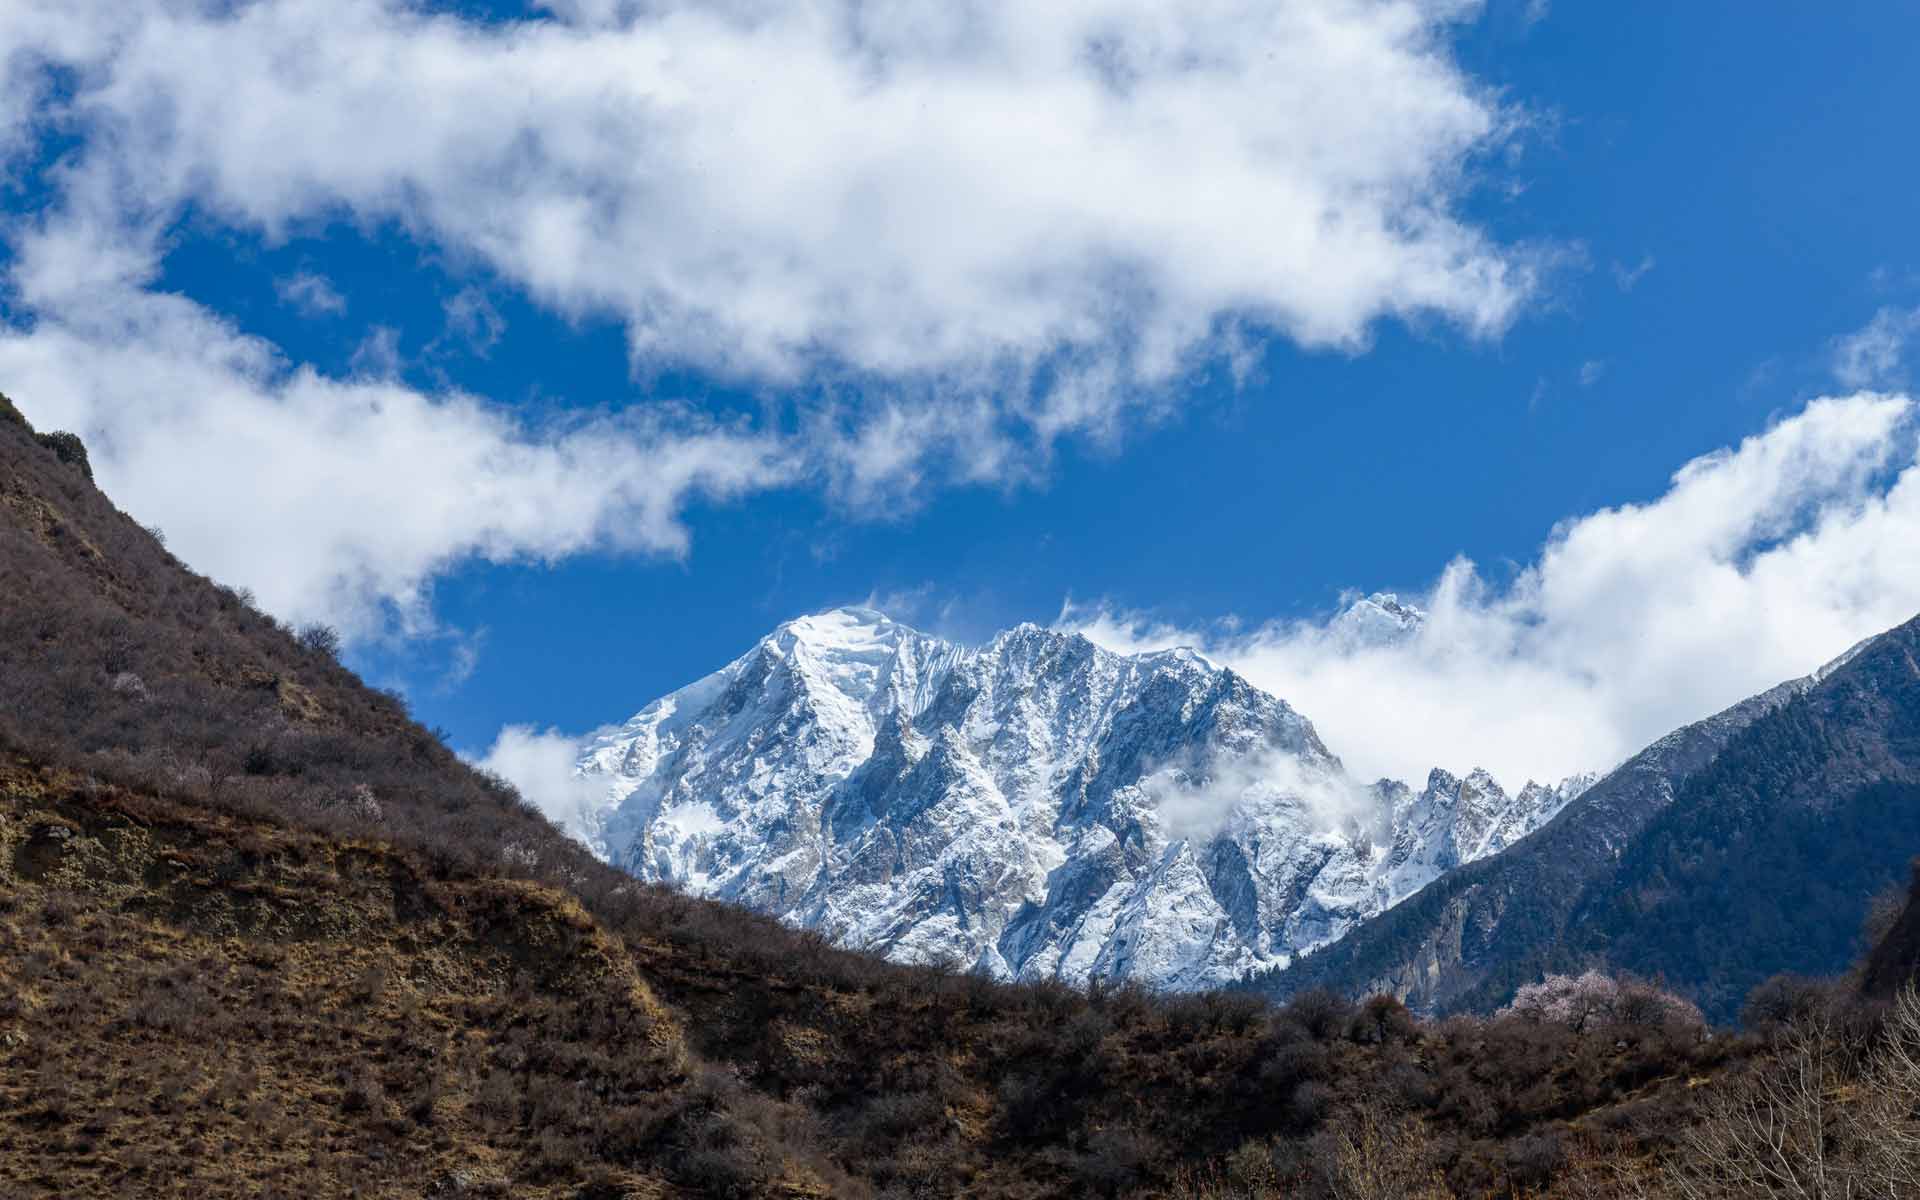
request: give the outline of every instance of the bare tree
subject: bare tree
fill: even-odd
[[[1865,1147],[1865,1173],[1874,1194],[1905,1197],[1920,1196],[1920,995],[1910,983],[1897,997],[1863,1083],[1860,1119]]]
[[[1334,1200],[1445,1200],[1450,1194],[1434,1165],[1428,1140],[1418,1120],[1392,1111],[1383,1103],[1368,1101],[1336,1120],[1322,1137],[1321,1166]]]
[[[1863,1194],[1854,1175],[1838,1158],[1842,1052],[1832,1018],[1820,1012],[1786,1026],[1771,1057],[1748,1075],[1705,1095],[1703,1118],[1680,1134],[1680,1164],[1672,1181],[1678,1194],[1693,1200],[1720,1200],[1733,1197],[1790,1197],[1808,1200],[1842,1200]]]
[[[1679,1135],[1679,1149],[1664,1184],[1684,1200],[1728,1200],[1751,1197],[1802,1200],[1901,1200],[1920,1195],[1920,998],[1910,986],[1897,1000],[1863,1069],[1851,1044],[1828,1011],[1816,1011],[1793,1019],[1783,1029],[1770,1056],[1748,1074],[1703,1095],[1702,1118]]]

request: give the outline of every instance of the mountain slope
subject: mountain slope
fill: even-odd
[[[0,1120],[10,1120],[0,1161],[0,1193],[88,1195],[167,1195],[189,1180],[199,1196],[508,1194],[566,1196],[580,1120],[539,1096],[590,1079],[609,1115],[625,1114],[630,1141],[605,1153],[609,1184],[677,1174],[670,1145],[691,1095],[683,1030],[637,974],[633,959],[563,892],[510,879],[432,876],[415,858],[374,842],[341,842],[256,822],[219,818],[68,777],[0,764],[0,1001]],[[539,1106],[553,1149],[515,1133],[522,1105]],[[553,1059],[578,1055],[584,1068],[570,1079]],[[617,1038],[618,1048],[589,1048],[587,1036]],[[535,1037],[548,1063],[525,1061]]]
[[[1533,979],[1530,956],[1559,939],[1583,886],[1672,799],[1680,782],[1709,763],[1739,730],[1786,701],[1799,684],[1782,686],[1664,737],[1584,791],[1541,830],[1502,853],[1454,871],[1334,945],[1255,981],[1255,988],[1281,997],[1319,986],[1346,992],[1390,991],[1418,1008],[1448,1010],[1499,1003],[1519,984]]]
[[[1461,863],[1495,852],[1545,820],[1584,782],[1508,795],[1483,771],[1461,779],[1436,770],[1423,790],[1352,782],[1300,713],[1187,650],[1119,656],[1076,636],[1024,624],[975,649],[935,640],[868,609],[842,609],[790,621],[722,671],[652,704],[585,747],[578,772],[603,798],[583,803],[570,827],[602,856],[643,878],[746,904],[835,939],[909,962],[954,962],[1014,978],[1131,979],[1171,989],[1214,986],[1332,939]],[[1384,597],[1354,607],[1355,636],[1390,636],[1418,615]]]
[[[1913,681],[1908,675],[1915,625],[1909,624],[1864,644],[1813,676],[1790,682],[1662,739],[1588,790],[1542,830],[1507,851],[1456,872],[1328,949],[1259,981],[1258,987],[1281,996],[1312,986],[1393,990],[1421,1008],[1491,1008],[1544,972],[1598,964],[1660,977],[1692,994],[1718,1019],[1731,1017],[1747,987],[1777,970],[1828,972],[1841,969],[1857,950],[1852,939],[1868,896],[1920,848],[1920,820],[1911,795]]]
[[[1650,823],[1609,872],[1587,884],[1562,943],[1543,959],[1550,965],[1595,963],[1664,979],[1691,995],[1711,1017],[1731,1019],[1752,987],[1778,970],[1826,976],[1844,971],[1864,949],[1854,942],[1868,898],[1901,877],[1920,846],[1920,618],[1869,642],[1821,683],[1744,730],[1710,766],[1688,779],[1671,807]]]

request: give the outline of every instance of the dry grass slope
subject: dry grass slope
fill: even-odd
[[[570,1148],[492,1134],[528,1102],[528,1030],[545,1029],[572,1053],[589,1054],[589,1037],[624,1047],[600,1069],[653,1107],[685,1086],[687,1069],[678,1025],[640,980],[629,957],[565,893],[508,879],[432,880],[391,849],[188,812],[105,789],[76,799],[77,781],[8,767],[0,775],[0,953],[12,967],[0,996],[0,1105],[14,1120],[0,1184],[67,1195],[189,1191],[206,1196],[295,1196],[354,1192],[424,1195],[457,1178],[529,1195],[564,1194],[540,1185],[556,1172],[544,1158]]]

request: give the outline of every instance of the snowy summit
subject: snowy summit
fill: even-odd
[[[1510,799],[1484,771],[1460,779],[1436,770],[1422,790],[1352,781],[1302,714],[1188,649],[1120,656],[1076,635],[1023,624],[976,648],[949,644],[865,608],[842,608],[788,621],[724,669],[655,702],[585,747],[576,773],[600,798],[568,824],[598,854],[642,878],[741,903],[901,961],[944,961],[1016,978],[1124,978],[1171,989],[1214,986],[1328,942],[1455,866],[1501,849],[1550,818],[1577,788],[1529,786]],[[1371,598],[1355,619],[1371,625],[1417,621],[1418,613]]]

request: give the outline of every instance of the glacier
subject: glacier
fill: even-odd
[[[587,798],[565,825],[598,856],[643,879],[748,906],[851,946],[907,962],[939,962],[1017,979],[1128,980],[1173,991],[1219,986],[1327,944],[1458,866],[1496,852],[1545,823],[1590,781],[1586,776],[1507,794],[1487,772],[1433,772],[1419,789],[1391,781],[1358,783],[1291,706],[1189,649],[1118,655],[1074,634],[1025,623],[975,647],[933,638],[869,608],[848,607],[790,620],[720,671],[660,699],[585,743],[574,774]],[[1348,607],[1338,624],[1357,640],[1405,636],[1424,616],[1390,595],[1373,595]]]

